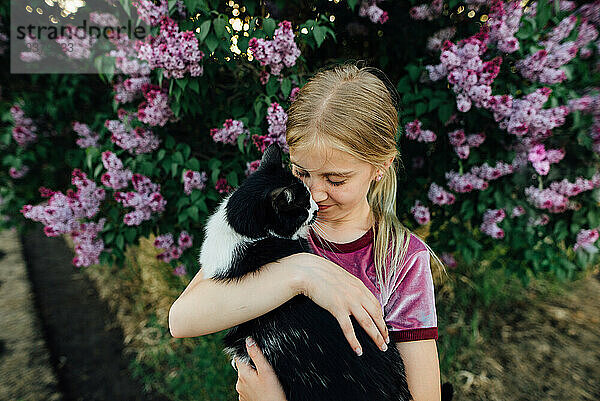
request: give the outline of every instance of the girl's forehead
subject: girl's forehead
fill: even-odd
[[[361,161],[348,153],[332,147],[319,146],[315,146],[308,149],[290,149],[290,159],[291,163],[308,171],[326,172],[341,171],[346,172],[350,170],[357,171],[365,168],[369,168],[368,164]]]

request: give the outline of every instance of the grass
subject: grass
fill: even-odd
[[[171,305],[187,284],[187,280],[172,275],[170,266],[155,259],[158,252],[152,244],[155,238],[140,239],[139,245],[128,249],[125,269],[102,265],[85,268],[85,273],[96,282],[100,296],[108,302],[124,332],[125,349],[131,356],[130,369],[134,376],[142,381],[147,392],[162,394],[173,400],[238,400],[235,390],[236,375],[222,349],[221,340],[224,332],[193,338],[176,339],[171,336],[168,329],[168,312]],[[507,270],[492,269],[490,262],[485,261],[471,265],[461,264],[444,278],[434,277],[436,284],[436,304],[439,331],[438,348],[443,383],[450,380],[455,386],[471,379],[467,374],[473,367],[474,361],[485,357],[480,348],[488,339],[502,337],[503,316],[512,313],[527,301],[527,294],[534,293],[541,297],[550,297],[563,293],[564,285],[550,276],[542,276],[531,280],[526,288],[518,279],[507,274]],[[486,260],[502,257],[498,250],[485,255]]]

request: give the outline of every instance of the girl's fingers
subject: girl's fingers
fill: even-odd
[[[389,335],[387,327],[381,310],[378,301],[376,305],[369,303],[363,304],[363,307],[367,312],[370,316],[377,327],[379,333],[383,338],[386,343],[387,343],[386,339],[389,339]],[[381,344],[376,341],[377,345],[381,348]]]
[[[371,315],[369,315],[368,311],[361,306],[363,305],[359,305],[353,309],[353,314],[355,318],[369,336],[373,339],[375,343],[380,349],[385,350],[388,348],[383,337],[380,332],[380,329],[376,325]]]
[[[353,351],[358,355],[362,355],[362,348],[356,336],[350,319],[350,315],[344,315],[340,316],[335,316],[339,323],[344,335],[345,336]]]

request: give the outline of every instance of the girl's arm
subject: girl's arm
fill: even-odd
[[[255,275],[249,274],[237,283],[223,283],[207,278],[203,278],[201,268],[169,310],[169,328],[172,336],[179,338],[200,336],[220,331],[248,321],[267,313],[297,295],[301,292],[300,277],[290,263],[283,258],[278,262],[270,263],[264,266]]]
[[[413,397],[414,401],[439,401],[441,397],[440,376],[439,365],[436,340],[425,340],[396,343],[396,347],[400,352],[404,361],[407,380],[409,389]]]
[[[362,352],[350,319],[351,314],[380,348],[384,347],[384,338],[389,338],[381,306],[378,300],[360,280],[339,266],[319,256],[308,253],[301,253],[288,256],[263,266],[257,274],[249,274],[238,282],[221,283],[209,278],[203,279],[200,271],[170,308],[169,315],[169,326],[172,336],[181,338],[199,336],[216,332],[232,327],[265,314],[297,295],[302,294],[308,296],[317,304],[330,312],[338,321],[347,340],[353,349]]]

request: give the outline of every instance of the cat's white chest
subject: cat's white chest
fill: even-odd
[[[206,234],[199,257],[199,261],[202,271],[203,278],[209,278],[213,277],[219,273],[227,271],[235,257],[235,253],[238,252],[247,245],[249,238],[239,234],[232,229],[228,223],[226,217],[226,206],[228,201],[228,197],[221,204],[218,209],[209,219],[205,227]]]

